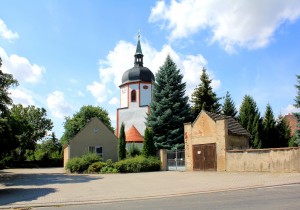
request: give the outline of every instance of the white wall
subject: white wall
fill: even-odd
[[[139,105],[139,84],[130,84],[129,87],[129,108],[136,107],[140,106]],[[131,92],[132,90],[136,90],[136,102],[131,102]]]
[[[141,83],[140,86],[140,94],[141,94],[140,98],[141,102],[140,100],[140,106],[150,105],[151,99],[151,84],[149,84]]]
[[[128,107],[128,85],[126,85],[120,88],[120,108]]]
[[[148,112],[148,106],[145,107],[141,107],[126,109],[120,109],[119,112],[119,117],[118,124],[119,130],[121,127],[121,123],[124,122],[125,128],[125,132],[133,125],[134,125],[143,137],[145,129],[146,128],[145,123],[145,118]]]

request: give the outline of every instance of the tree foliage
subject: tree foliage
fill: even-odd
[[[290,128],[288,124],[282,115],[280,115],[276,121],[275,130],[275,140],[273,148],[274,147],[286,147],[290,145],[291,137],[292,139],[291,132]]]
[[[299,147],[300,145],[300,112],[296,112],[298,113],[292,113],[296,116],[298,123],[297,128],[298,128],[295,132],[295,138],[294,143],[298,145]],[[297,90],[297,94],[295,98],[295,102],[294,106],[297,108],[300,108],[300,75],[296,75],[298,84],[295,85],[295,86]]]
[[[237,112],[238,113],[236,109],[235,105],[228,91],[227,91],[222,109],[221,111],[223,115],[232,116],[234,118],[238,117],[237,116]]]
[[[255,101],[254,100],[251,96],[247,95],[245,95],[239,111],[239,115],[238,119],[242,126],[251,134],[250,139],[250,147],[255,148],[261,148],[262,146],[261,138],[262,130],[262,120],[261,120],[259,111]]]
[[[118,159],[119,161],[125,159],[126,157],[126,144],[125,127],[123,122],[121,125],[119,138],[118,141]]]
[[[18,85],[18,81],[14,79],[12,75],[11,74],[3,73],[1,69],[2,64],[2,60],[0,57],[0,117],[4,117],[3,114],[5,114],[8,110],[8,106],[11,105],[12,105],[12,100],[9,96],[10,94],[8,90],[10,88]],[[0,131],[1,133],[1,129]]]
[[[276,132],[276,123],[272,109],[270,105],[271,104],[267,104],[265,114],[263,120],[263,133],[262,148],[269,148],[276,147],[276,137],[277,139]]]
[[[154,142],[153,135],[152,131],[147,127],[146,127],[144,135],[144,139],[142,151],[142,155],[145,157],[154,156],[156,156],[156,150]]]
[[[192,113],[195,120],[196,118],[201,111],[201,110],[205,110],[214,113],[220,113],[220,108],[221,106],[219,102],[220,98],[218,98],[216,94],[213,90],[211,84],[212,80],[210,80],[205,68],[203,68],[202,73],[200,79],[201,83],[197,86],[192,94],[191,100],[192,104]]]
[[[37,144],[35,150],[26,150],[26,155],[25,153],[26,160],[30,161],[37,160],[37,161],[44,160],[62,159],[61,150],[62,152],[62,146],[60,142],[56,137],[54,132],[52,132],[52,133],[48,138],[44,139],[41,143]]]
[[[10,114],[11,120],[11,125],[13,129],[13,134],[14,134],[13,138],[17,139],[18,143],[17,149],[21,159],[23,158],[27,149],[34,150],[36,145],[37,141],[42,140],[53,127],[53,124],[51,120],[47,118],[46,110],[43,108],[38,108],[32,105],[25,107],[19,104],[20,105],[13,105],[10,111],[12,113]]]
[[[156,82],[154,83],[153,96],[150,107],[150,113],[147,118],[147,126],[149,126],[153,133],[153,137],[157,148],[171,148],[175,145],[184,145],[183,129],[183,123],[190,120],[190,108],[188,102],[188,98],[185,93],[186,84],[181,81],[183,77],[178,69],[176,65],[168,55],[164,63],[160,68],[156,75]]]
[[[62,144],[65,144],[75,136],[92,118],[97,117],[113,132],[114,130],[112,126],[111,127],[111,122],[107,111],[101,107],[88,105],[89,106],[83,106],[78,112],[73,115],[73,117],[66,117],[65,119],[64,126],[65,130],[61,139]]]
[[[9,115],[9,110],[8,106],[12,105],[12,100],[9,95],[9,89],[13,87],[18,85],[17,79],[16,81],[11,74],[7,74],[2,72],[1,68],[2,64],[2,60],[0,56],[0,160],[16,147],[18,146],[16,139],[13,138],[13,128],[11,125],[11,119]]]

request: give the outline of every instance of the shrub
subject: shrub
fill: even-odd
[[[118,173],[118,170],[116,168],[107,166],[105,166],[101,169],[100,173]]]
[[[70,171],[71,173],[78,172],[76,173],[81,173],[85,171],[87,171],[88,167],[93,163],[98,162],[102,159],[95,153],[87,153],[79,157],[72,158],[67,162],[66,167],[66,169]]]
[[[137,145],[134,143],[132,143],[129,148],[127,152],[129,157],[133,157],[137,156],[141,154],[141,152],[138,146],[139,145]]]
[[[102,168],[106,166],[106,163],[102,162],[95,162],[90,165],[89,166],[87,170],[88,173],[98,173],[100,172]]]
[[[136,157],[123,160],[116,163],[115,162],[115,167],[119,172],[124,173],[135,173],[140,172],[159,171],[160,169],[160,167],[161,163],[159,159],[155,157],[150,157],[146,158],[142,156],[136,156]]]
[[[72,158],[69,160],[68,161],[66,165],[66,169],[70,171],[71,173],[78,172],[82,172],[83,170],[82,163],[82,159],[79,157],[74,157],[76,158]]]
[[[81,156],[81,157],[84,163],[88,166],[95,162],[98,162],[102,160],[102,158],[98,155],[95,153],[87,153]]]
[[[108,159],[106,162],[106,166],[102,167],[102,170],[101,168],[100,173],[118,173],[118,171],[115,167],[111,159]]]

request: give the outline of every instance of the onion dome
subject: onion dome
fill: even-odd
[[[122,85],[133,82],[154,82],[155,80],[154,74],[151,71],[151,70],[146,67],[143,66],[143,55],[141,46],[140,41],[140,35],[138,35],[138,41],[135,55],[134,56],[134,67],[124,72],[123,76],[122,77]]]

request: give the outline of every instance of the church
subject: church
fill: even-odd
[[[134,66],[130,69],[124,72],[122,78],[122,84],[118,87],[120,87],[120,108],[117,109],[116,120],[116,136],[119,137],[121,125],[123,122],[125,127],[126,143],[128,148],[132,143],[137,144],[141,149],[143,142],[143,137],[146,126],[145,124],[146,120],[146,116],[150,113],[150,105],[152,98],[152,92],[153,86],[155,79],[154,75],[149,68],[143,66],[143,56],[140,39],[140,35],[138,35],[138,40],[136,50],[134,57]]]

